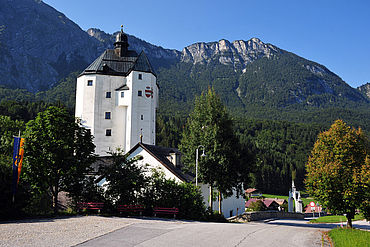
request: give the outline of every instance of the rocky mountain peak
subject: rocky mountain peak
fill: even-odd
[[[217,61],[222,64],[227,65],[234,65],[234,67],[245,67],[245,65],[254,61],[255,60],[264,57],[271,58],[277,53],[282,51],[272,45],[263,43],[259,38],[253,38],[247,41],[242,40],[238,40],[231,42],[225,39],[221,39],[220,41],[216,42],[212,42],[206,43],[202,42],[196,43],[186,47],[182,50],[181,61],[184,62],[190,62],[194,64],[200,63],[201,64],[207,64],[213,61]]]
[[[365,84],[360,86],[360,87],[357,88],[359,91],[369,99],[370,99],[370,84],[369,82]]]

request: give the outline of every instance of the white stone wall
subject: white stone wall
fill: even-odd
[[[221,207],[222,209],[222,213],[226,218],[234,216],[238,214],[240,214],[244,213],[245,209],[245,200],[241,195],[238,199],[236,191],[234,191],[233,195],[229,197],[225,198],[222,199]],[[204,198],[204,203],[208,208],[209,204],[209,185],[207,184],[199,184],[202,194]],[[218,210],[218,198],[212,198],[214,199],[213,204],[213,210]],[[214,192],[216,191],[217,193],[217,190],[213,190]]]
[[[84,75],[77,78],[76,109],[75,116],[81,119],[83,126],[90,129],[96,146],[95,153],[101,156],[106,156],[111,151],[115,151],[118,147],[125,152],[129,150],[140,141],[140,134],[142,128],[143,136],[143,142],[149,144],[155,144],[155,113],[158,103],[158,88],[156,82],[156,77],[150,73],[132,71],[127,77],[95,74],[96,75]],[[153,88],[153,97],[146,97],[145,92],[146,87]],[[118,88],[126,84],[129,90],[114,91]],[[112,119],[105,119],[105,112],[110,112]],[[106,129],[111,129],[111,136],[106,136]],[[106,98],[106,92],[111,92],[111,98]],[[92,86],[88,86],[88,80],[92,80]],[[138,90],[142,90],[142,96],[138,96]],[[142,80],[137,79],[140,73],[142,76]],[[122,92],[125,94],[121,97]]]
[[[129,121],[131,122],[130,130],[127,134],[131,135],[129,139],[127,139],[127,144],[128,150],[137,144],[140,140],[141,129],[142,129],[143,139],[143,143],[155,145],[155,120],[156,110],[158,102],[158,88],[156,82],[156,78],[153,74],[134,71],[129,74],[129,76],[132,82],[129,86],[133,93],[131,105],[132,109],[131,114]],[[153,91],[152,95],[148,97],[146,94],[146,90]],[[142,96],[138,96],[139,89],[142,93]],[[140,73],[142,75],[142,79],[138,80]]]
[[[146,167],[148,171],[146,175],[151,176],[152,172],[151,171],[152,169],[156,169],[163,172],[166,179],[170,179],[174,180],[178,183],[182,183],[183,181],[164,166],[155,158],[151,155],[144,149],[141,147],[139,147],[127,158],[130,159],[140,155],[144,158],[143,159],[138,161],[136,165]]]

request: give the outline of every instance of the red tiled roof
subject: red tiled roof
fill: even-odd
[[[266,206],[267,207],[269,207],[273,202],[277,203],[273,200],[269,199],[264,199],[263,202]]]
[[[252,198],[248,200],[245,204],[246,209],[248,207],[249,207],[252,202],[256,202],[257,200],[261,200],[256,198]]]
[[[261,201],[264,203],[267,208],[271,206],[271,204],[276,203],[278,203],[273,199],[262,199],[252,198],[248,200],[245,204],[246,209],[248,207],[249,207],[252,202]]]
[[[247,193],[252,193],[258,190],[254,188],[249,188],[244,191]]]
[[[285,202],[287,201],[284,199],[270,198],[264,198],[266,199],[273,200],[279,204],[280,205],[281,205]]]

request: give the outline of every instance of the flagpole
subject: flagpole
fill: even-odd
[[[16,195],[15,191],[13,191],[12,200],[13,205],[15,205],[15,193]],[[12,137],[16,137],[20,138],[21,136],[21,132],[19,129],[18,136],[14,136]],[[14,170],[14,165],[13,163],[12,168]],[[13,183],[15,183],[14,178],[13,176]],[[12,186],[18,186],[16,185],[18,184],[14,185]],[[19,148],[18,151],[19,153]],[[12,172],[14,173],[14,171]],[[13,162],[14,164],[14,161]]]

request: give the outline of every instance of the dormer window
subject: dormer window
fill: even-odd
[[[141,80],[142,80],[142,74],[138,74],[138,79]]]
[[[93,80],[88,80],[87,82],[87,86],[92,86],[93,84]]]

